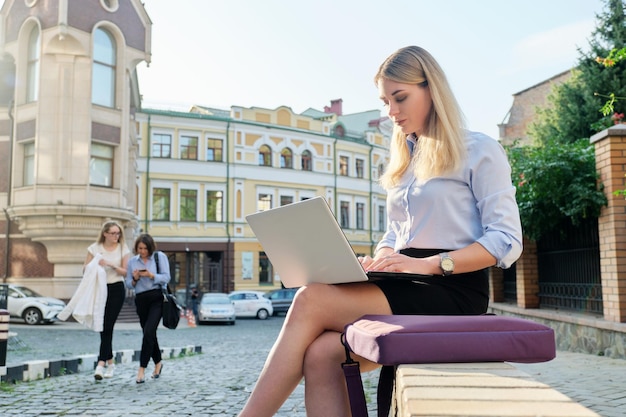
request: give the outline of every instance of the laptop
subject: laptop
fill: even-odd
[[[335,284],[392,278],[416,280],[433,277],[429,275],[382,272],[365,272],[326,201],[322,196],[313,198],[248,215],[246,219],[279,276],[284,286],[288,288],[298,287],[315,282],[330,284]]]

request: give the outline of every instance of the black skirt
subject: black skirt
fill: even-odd
[[[474,272],[458,274],[453,274],[449,276],[435,275],[431,278],[427,278],[413,281],[394,279],[373,281],[384,293],[394,314],[403,315],[472,315],[483,314],[487,311],[489,300],[489,292],[488,269],[483,269]],[[418,249],[410,248],[399,251],[405,255],[420,258],[431,256],[446,251],[439,249]]]

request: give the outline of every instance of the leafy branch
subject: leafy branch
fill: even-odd
[[[606,68],[611,68],[617,63],[625,59],[626,59],[626,47],[619,49],[616,48],[612,49],[607,57],[598,57],[594,60],[598,63],[602,65]],[[607,100],[601,108],[600,111],[605,118],[611,114],[614,113],[614,104],[617,100],[621,100],[626,99],[626,97],[617,96],[613,93],[606,95],[595,92],[594,95],[600,97],[607,98]]]

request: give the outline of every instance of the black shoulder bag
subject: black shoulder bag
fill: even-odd
[[[174,295],[171,291],[169,284],[165,286],[161,285],[163,295],[162,318],[162,322],[165,327],[169,329],[176,329],[180,319],[180,310],[181,308],[178,304]],[[156,266],[157,274],[160,274],[159,261],[159,252],[155,252],[154,257]]]

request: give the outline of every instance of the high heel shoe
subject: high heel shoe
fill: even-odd
[[[154,372],[152,375],[153,380],[154,379],[158,379],[160,376],[163,369],[163,364],[164,363],[160,362],[160,366],[158,374],[157,372]]]

